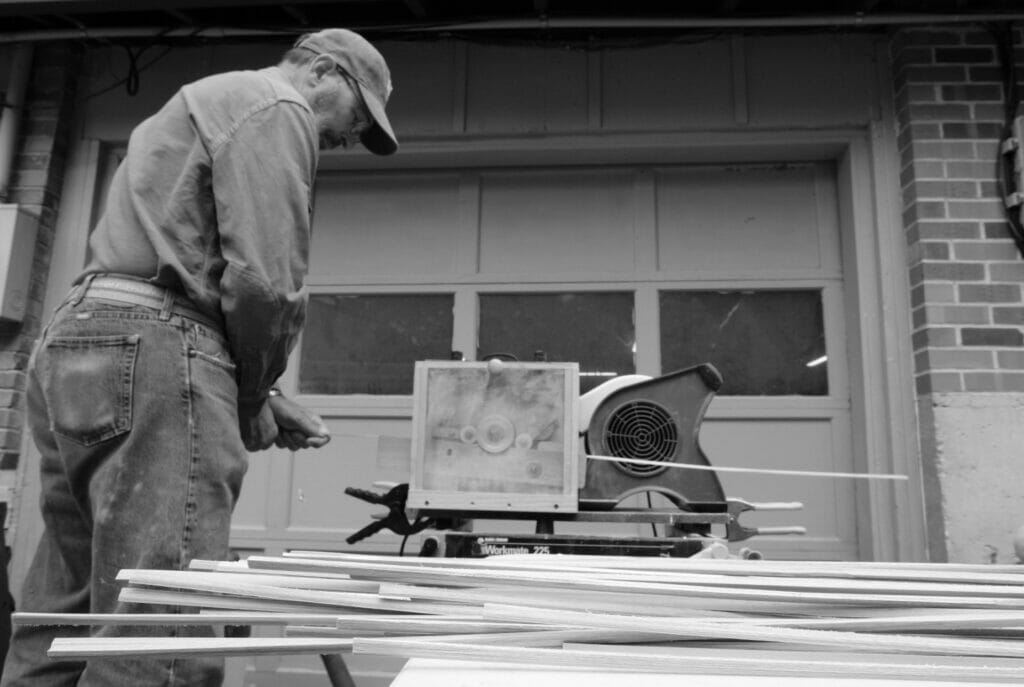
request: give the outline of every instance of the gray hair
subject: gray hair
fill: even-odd
[[[294,47],[300,45],[306,38],[313,34],[307,33],[298,37],[291,48],[283,55],[282,62],[288,63],[297,66],[302,66],[312,61],[317,55],[317,53],[306,48]]]

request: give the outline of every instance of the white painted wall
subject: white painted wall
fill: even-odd
[[[949,393],[932,395],[938,475],[945,518],[945,537],[950,562],[970,563],[1017,563],[1013,545],[1014,534],[1024,523],[1024,393]]]

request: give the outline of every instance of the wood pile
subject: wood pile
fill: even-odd
[[[67,625],[278,625],[283,637],[177,638],[57,638],[49,651],[53,658],[74,659],[107,656],[150,656],[365,653],[380,655],[572,666],[666,673],[908,679],[939,683],[1024,684],[1024,566],[644,558],[584,556],[505,556],[486,559],[436,559],[307,552],[296,552],[283,557],[253,557],[238,563],[198,561],[187,571],[122,570],[122,601],[198,608],[189,614],[59,615],[17,613],[16,623]]]

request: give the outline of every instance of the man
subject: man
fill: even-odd
[[[30,426],[41,454],[42,511],[46,528],[27,578],[20,610],[42,612],[174,612],[174,608],[119,603],[118,570],[135,568],[184,569],[192,559],[227,559],[230,518],[247,466],[247,449],[320,447],[330,439],[325,424],[274,389],[304,321],[313,180],[320,150],[362,144],[376,154],[392,154],[398,146],[384,110],[392,88],[388,68],[380,53],[359,35],[339,28],[302,36],[276,68],[214,75],[183,87],[166,105],[132,132],[124,160],[114,176],[104,212],[89,242],[93,258],[37,342],[29,370],[28,409]],[[22,627],[15,631],[2,682],[5,687],[189,685],[219,685],[224,677],[220,661],[182,660],[58,662],[44,656],[54,636],[73,636],[76,628]],[[201,628],[98,627],[92,634],[203,634]]]

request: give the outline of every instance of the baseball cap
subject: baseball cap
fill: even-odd
[[[398,149],[398,143],[385,112],[385,106],[392,90],[390,72],[382,55],[363,37],[351,30],[332,28],[301,36],[292,47],[331,56],[352,78],[356,84],[373,120],[373,125],[360,135],[360,139],[365,148],[378,155],[391,155]]]

